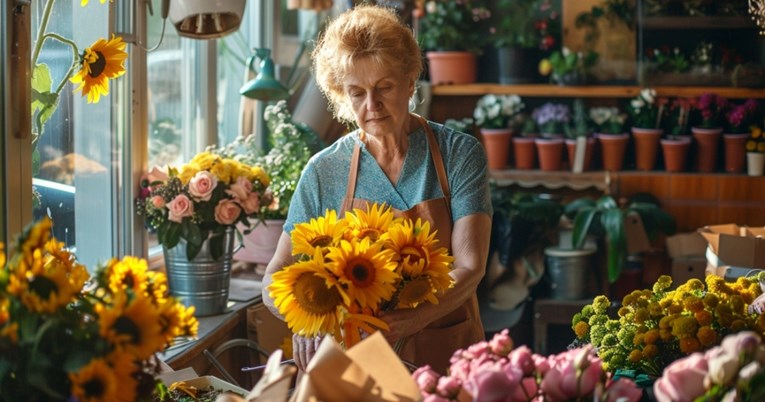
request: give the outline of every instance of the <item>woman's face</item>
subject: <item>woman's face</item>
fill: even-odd
[[[355,116],[356,121],[359,127],[369,135],[386,135],[397,132],[406,133],[409,112],[408,108],[409,100],[413,92],[413,83],[409,83],[402,75],[380,67],[369,59],[360,59],[355,66],[355,70],[348,74],[344,87],[344,91]]]

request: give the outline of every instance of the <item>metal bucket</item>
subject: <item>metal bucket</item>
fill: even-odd
[[[231,271],[234,248],[235,232],[233,228],[228,228],[224,234],[223,245],[224,254],[217,261],[212,258],[209,247],[209,241],[205,240],[199,253],[193,260],[189,261],[186,256],[186,241],[182,238],[177,245],[171,249],[163,248],[170,294],[177,298],[186,306],[195,306],[195,316],[202,316],[214,315],[223,313],[227,307]]]
[[[551,298],[561,300],[573,300],[588,298],[588,291],[591,267],[591,256],[595,253],[596,249],[563,249],[556,247],[547,247],[545,251],[547,269],[550,275],[551,283]]]

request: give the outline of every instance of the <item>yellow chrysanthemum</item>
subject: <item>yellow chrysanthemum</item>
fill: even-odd
[[[361,239],[368,238],[371,242],[387,240],[388,234],[388,230],[394,222],[394,215],[391,207],[384,204],[380,204],[374,203],[365,210],[356,208],[351,212],[346,212],[345,219],[348,224],[348,228],[346,240],[353,238]]]
[[[314,336],[326,334],[334,334],[339,332],[340,313],[339,309],[343,302],[343,296],[338,287],[331,285],[335,280],[325,268],[325,263],[321,252],[317,251],[312,259],[298,262],[284,268],[272,276],[273,281],[268,289],[276,307],[285,318],[286,323],[293,332],[306,336]]]
[[[120,392],[120,388],[117,383],[117,379],[113,370],[105,360],[101,359],[94,359],[78,371],[69,375],[72,385],[72,395],[77,400],[83,402],[90,402],[113,401],[118,400]]]
[[[338,243],[343,236],[347,224],[345,220],[338,220],[335,210],[327,210],[324,216],[312,219],[307,223],[300,223],[295,226],[291,234],[292,246],[292,255],[299,255],[312,256],[317,248],[321,249]]]
[[[121,260],[111,259],[107,265],[105,272],[109,289],[114,293],[128,289],[145,295],[148,281],[147,274],[148,268],[146,260],[131,256],[127,256]]]
[[[100,95],[107,95],[109,92],[109,80],[120,76],[125,73],[125,68],[124,63],[128,56],[125,50],[126,44],[121,37],[113,36],[111,40],[101,39],[97,40],[91,47],[86,48],[82,56],[82,68],[69,80],[75,84],[80,84],[75,90],[75,92],[82,90],[82,96],[87,96],[88,103],[97,103],[100,99]]]
[[[575,323],[574,331],[577,337],[583,338],[584,337],[589,333],[589,326],[586,322],[582,321]]]
[[[100,319],[100,334],[112,344],[117,346],[134,355],[139,359],[146,359],[163,346],[165,342],[162,336],[160,323],[161,319],[159,312],[153,305],[150,299],[146,297],[137,296],[130,301],[122,291],[115,295],[113,306],[96,305],[96,310]]]
[[[339,282],[350,298],[362,308],[368,307],[376,311],[381,301],[390,299],[395,289],[394,283],[400,278],[394,271],[397,264],[392,259],[394,255],[393,251],[383,248],[381,243],[373,243],[367,238],[360,240],[354,239],[350,241],[342,240],[338,247],[330,247],[327,257],[329,261],[328,266],[337,277]]]

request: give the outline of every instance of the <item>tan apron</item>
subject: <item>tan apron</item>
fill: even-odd
[[[419,333],[409,338],[407,342],[399,354],[401,358],[418,366],[429,365],[440,374],[446,374],[450,358],[457,349],[464,348],[484,339],[484,333],[480,318],[477,298],[474,293],[465,303],[443,317],[431,323]],[[424,201],[405,211],[394,210],[394,215],[414,220],[418,217],[431,223],[431,230],[438,230],[437,235],[439,245],[451,250],[451,242],[452,222],[450,206],[450,193],[445,169],[440,151],[433,131],[424,119],[418,116],[427,134],[427,141],[444,197]],[[351,211],[355,208],[366,209],[373,201],[354,198],[360,155],[360,145],[356,143],[352,156],[347,191],[342,205],[341,216],[347,211]]]

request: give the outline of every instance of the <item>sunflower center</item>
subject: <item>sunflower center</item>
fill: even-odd
[[[295,291],[294,295],[299,305],[305,310],[310,313],[318,315],[324,315],[330,313],[335,310],[340,301],[340,296],[337,290],[333,288],[327,288],[325,280],[318,276],[311,273],[303,273],[298,278],[294,286]]]
[[[89,63],[90,69],[89,75],[94,78],[98,77],[104,70],[106,66],[106,61],[104,55],[99,51],[92,52],[97,56],[96,61]]]
[[[311,240],[310,243],[312,247],[326,247],[331,245],[332,243],[332,237],[324,235],[320,235]]]
[[[112,327],[120,334],[125,334],[131,337],[131,343],[136,344],[140,344],[141,340],[141,334],[140,330],[136,325],[130,318],[124,316],[120,316],[116,321]]]
[[[427,296],[432,290],[428,278],[424,276],[421,276],[411,281],[407,282],[400,292],[399,299],[400,304],[411,306],[425,300]]]
[[[123,284],[124,284],[130,289],[134,288],[134,286],[136,282],[133,276],[131,275],[125,275],[123,279]]]
[[[98,397],[103,396],[105,391],[105,387],[101,379],[97,378],[92,378],[83,384],[82,387],[86,395],[90,397]]]
[[[345,270],[347,275],[356,286],[361,287],[366,287],[372,284],[375,279],[375,271],[370,261],[362,259],[355,259],[348,262]]]
[[[359,231],[358,239],[362,239],[367,238],[372,242],[373,242],[377,241],[380,235],[380,231],[375,228],[364,228]]]
[[[407,246],[402,249],[401,254],[402,259],[404,260],[408,257],[409,263],[414,265],[419,264],[422,260],[426,259],[427,254],[423,252],[421,248],[414,246]]]
[[[51,294],[57,292],[58,290],[56,283],[49,278],[44,276],[34,276],[29,285],[30,289],[42,299],[47,300]]]

